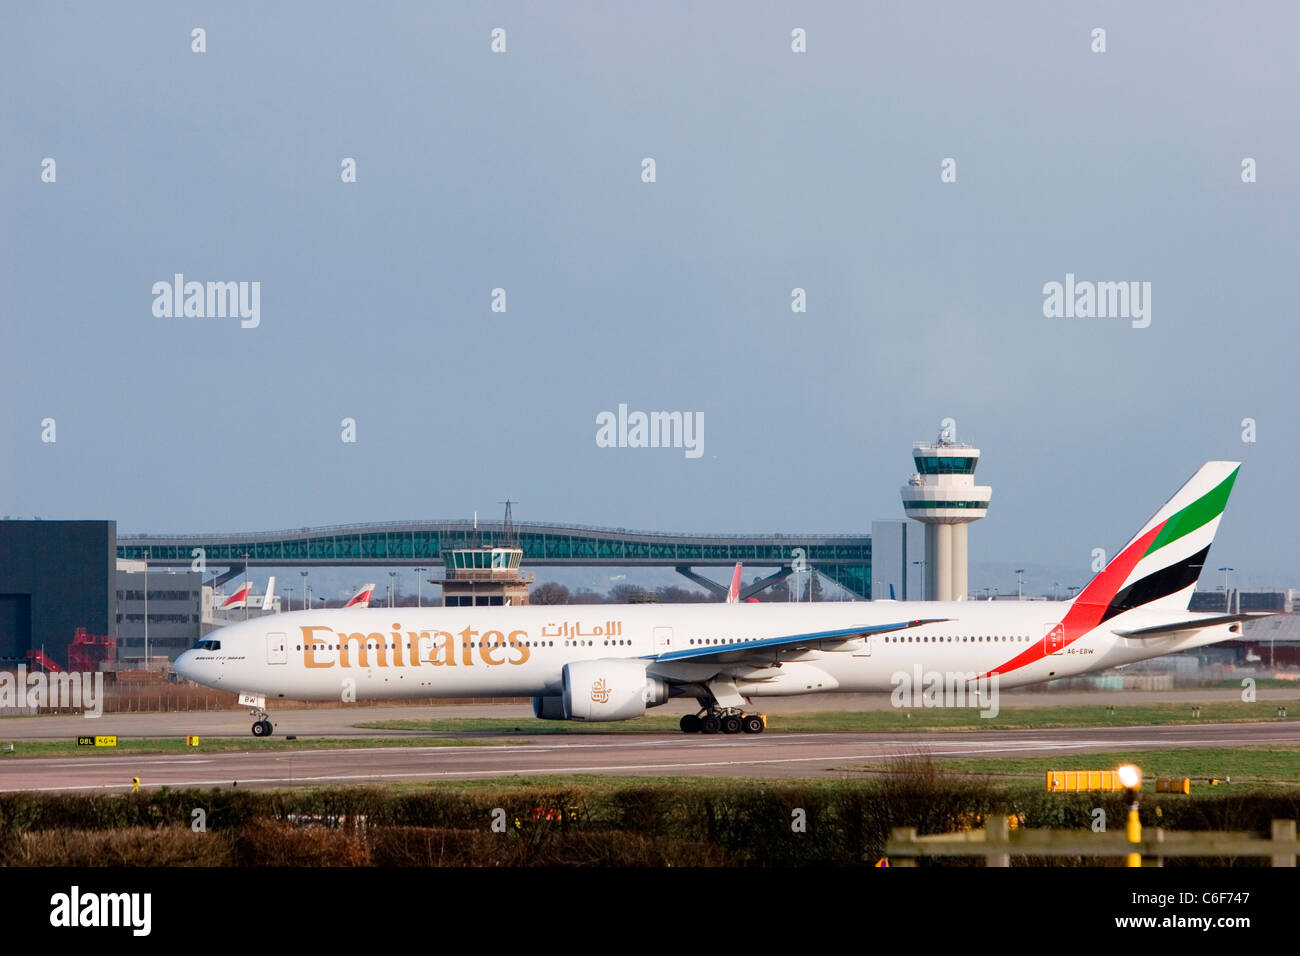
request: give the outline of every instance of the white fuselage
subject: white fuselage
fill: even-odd
[[[315,700],[509,696],[538,697],[561,693],[563,666],[574,662],[616,658],[645,658],[651,672],[679,681],[731,680],[745,697],[786,696],[822,692],[889,692],[900,673],[933,672],[979,676],[996,671],[1004,688],[1099,670],[1239,636],[1223,623],[1149,639],[1124,638],[1114,632],[1169,621],[1171,614],[1138,609],[1123,613],[1056,648],[1049,636],[1070,609],[1069,602],[874,602],[849,603],[674,605],[615,605],[307,610],[260,618],[219,629],[175,662],[181,675],[209,686],[276,699]],[[945,620],[790,653],[761,649],[719,660],[665,660],[662,655],[705,648],[741,650],[755,640],[937,618]]]

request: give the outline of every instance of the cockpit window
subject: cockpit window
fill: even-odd
[[[221,642],[218,640],[200,640],[194,647],[195,650],[199,650],[216,651],[221,649]]]

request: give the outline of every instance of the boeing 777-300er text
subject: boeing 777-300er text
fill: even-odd
[[[1203,466],[1072,601],[774,603],[313,609],[250,620],[214,631],[175,660],[180,675],[211,687],[236,692],[253,711],[255,736],[270,734],[267,701],[531,696],[537,718],[606,722],[634,718],[674,697],[694,698],[700,710],[681,719],[683,731],[761,733],[762,715],[746,712],[754,699],[831,692],[890,692],[899,672],[939,672],[1010,687],[1087,673],[1239,637],[1245,615],[1189,612],[1189,603],[1240,465],[1213,461]]]

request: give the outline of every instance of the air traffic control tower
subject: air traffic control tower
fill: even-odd
[[[973,476],[980,457],[980,449],[956,441],[955,426],[947,419],[935,443],[914,443],[913,454],[916,470],[901,491],[905,514],[925,524],[925,556],[922,568],[924,599],[929,600],[965,600],[967,593],[967,525],[986,516],[992,487],[975,485]]]

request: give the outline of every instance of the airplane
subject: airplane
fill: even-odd
[[[683,732],[762,733],[766,719],[748,709],[755,699],[833,692],[891,692],[901,674],[923,670],[1014,687],[1097,671],[1238,637],[1248,615],[1189,611],[1189,604],[1241,464],[1215,461],[1204,464],[1075,598],[1063,601],[801,603],[312,609],[238,623],[213,632],[177,658],[174,669],[184,678],[239,694],[240,703],[251,708],[255,737],[272,733],[266,701],[531,696],[536,718],[607,722],[637,718],[673,698],[694,698],[700,709],[681,718]]]
[[[343,607],[350,608],[356,607],[363,608],[368,608],[371,599],[376,586],[376,583],[368,583],[361,588]]]

